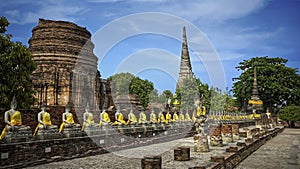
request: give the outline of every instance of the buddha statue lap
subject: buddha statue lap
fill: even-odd
[[[84,131],[86,129],[91,127],[95,125],[93,118],[93,115],[90,111],[90,110],[88,103],[85,109],[85,113],[83,115],[83,120],[82,131]]]
[[[44,104],[42,104],[41,108],[41,112],[38,113],[38,123],[35,129],[33,136],[45,134],[55,134],[57,131],[58,126],[56,125],[52,125],[50,113],[46,112],[46,105]]]
[[[131,108],[129,115],[128,113],[128,118],[127,125],[136,125],[138,122],[136,117],[135,114],[134,114],[132,109]]]
[[[4,139],[5,137],[8,142],[12,142],[15,138],[17,142],[19,137],[25,137],[23,136],[27,137],[25,139],[30,137],[31,135],[31,131],[29,126],[26,126],[22,124],[22,119],[21,114],[19,111],[15,110],[17,106],[17,102],[16,101],[14,97],[11,103],[11,109],[5,112],[4,115],[4,120],[6,124],[6,125],[2,132],[0,136],[0,140]]]
[[[74,130],[80,128],[80,124],[75,123],[74,121],[73,114],[69,112],[70,110],[69,106],[67,105],[65,109],[65,113],[62,114],[62,122],[60,126],[59,131],[60,133],[66,129],[68,128],[69,129]]]
[[[107,125],[111,124],[111,120],[108,113],[107,114],[106,110],[103,110],[100,114],[100,118],[99,127],[107,126]]]

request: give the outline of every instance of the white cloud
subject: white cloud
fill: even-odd
[[[87,11],[84,7],[80,6],[72,5],[74,4],[67,2],[69,1],[41,1],[35,2],[28,1],[27,6],[31,6],[31,8],[20,8],[12,10],[8,10],[4,12],[7,16],[10,22],[19,24],[36,23],[38,20],[38,18],[43,18],[47,19],[60,20],[72,21],[73,22],[78,21],[80,15]],[[18,4],[13,4],[16,5]]]

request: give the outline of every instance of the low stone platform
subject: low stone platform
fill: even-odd
[[[54,162],[49,164],[43,164],[42,166],[30,167],[34,169],[43,167],[44,168],[105,168],[124,169],[141,168],[141,159],[145,156],[156,156],[158,155],[162,157],[162,168],[167,169],[208,168],[208,169],[231,168],[236,167],[242,160],[246,158],[269,140],[270,140],[283,130],[283,128],[277,128],[272,130],[269,130],[251,143],[245,143],[245,138],[241,137],[241,140],[239,140],[222,147],[210,147],[210,152],[194,152],[193,147],[193,138],[191,137],[155,144],[134,148],[98,155],[58,162]],[[190,146],[190,160],[186,161],[174,161],[174,149],[182,146]],[[237,146],[237,143],[244,143],[239,146]]]

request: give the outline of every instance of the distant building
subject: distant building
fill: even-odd
[[[183,84],[183,80],[188,77],[193,77],[194,75],[194,73],[192,71],[191,63],[188,48],[187,38],[186,35],[186,30],[184,26],[183,28],[183,33],[182,46],[181,59],[180,68],[179,77],[177,83],[176,89],[181,88]]]

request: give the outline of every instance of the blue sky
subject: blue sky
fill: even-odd
[[[182,28],[186,25],[188,42],[193,70],[196,76],[203,82],[223,89],[232,87],[232,78],[239,76],[240,72],[235,69],[239,62],[258,56],[281,57],[289,60],[287,66],[300,69],[300,51],[298,39],[300,35],[299,13],[300,5],[300,0],[253,0],[249,1],[237,0],[218,0],[214,1],[208,0],[188,0],[184,1],[178,0],[75,0],[60,0],[56,1],[48,0],[41,1],[27,0],[12,0],[0,3],[0,16],[6,16],[11,23],[8,29],[8,33],[13,34],[13,41],[22,41],[27,47],[32,28],[37,25],[38,18],[69,21],[74,22],[80,26],[85,27],[92,33],[95,46],[94,52],[99,58],[99,69],[103,78],[107,78],[114,73],[124,71],[130,72],[142,78],[146,78],[154,83],[156,89],[162,91],[168,89],[174,92],[179,69],[181,49]]]

